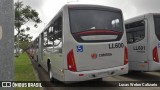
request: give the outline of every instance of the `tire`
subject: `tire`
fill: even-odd
[[[51,63],[49,63],[48,68],[48,73],[49,79],[50,81],[54,81],[53,75],[52,72]]]

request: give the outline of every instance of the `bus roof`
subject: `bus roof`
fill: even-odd
[[[133,17],[129,19],[125,20],[125,24],[137,21],[144,19],[146,16],[151,15],[160,15],[160,13],[147,13],[145,14]]]
[[[104,6],[100,5],[96,5],[84,4],[68,4],[63,6],[65,7],[79,9],[95,9],[108,10],[114,11],[117,12],[115,11],[119,12],[122,11],[120,9],[112,7]]]

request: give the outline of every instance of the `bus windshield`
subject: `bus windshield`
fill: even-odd
[[[76,40],[80,42],[93,42],[98,41],[102,42],[107,41],[117,41],[121,39],[123,32],[123,21],[121,12],[115,12],[104,10],[93,10],[87,9],[83,10],[79,9],[71,9],[70,11],[69,9],[70,19],[70,26],[71,32]]]
[[[154,20],[155,28],[155,32],[158,39],[159,41],[160,39],[160,15],[154,15]]]

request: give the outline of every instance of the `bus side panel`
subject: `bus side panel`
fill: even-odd
[[[59,15],[58,14],[58,18],[62,15],[62,38],[61,36],[62,41],[59,42],[63,44],[59,44],[58,46],[54,46],[51,48],[49,49],[52,49],[50,52],[49,58],[51,62],[53,76],[54,78],[60,81],[64,81],[64,71],[63,73],[64,69],[64,54],[63,56],[64,49],[63,51],[64,45],[63,46],[64,38],[64,26],[65,28],[64,23],[65,25],[64,20],[65,22],[64,17],[64,13],[63,12],[65,11],[62,10],[62,14]]]
[[[68,78],[65,73],[65,69],[66,71],[68,69],[67,62],[67,55],[69,50],[70,49],[66,47],[68,47],[67,43],[69,43],[65,40],[69,37],[66,37],[71,34],[67,34],[71,32],[69,31],[70,29],[69,19],[68,10],[68,6],[64,6],[63,11],[63,34],[62,32],[63,36],[62,39],[63,39],[62,43],[63,41],[62,52],[63,59],[62,64],[62,74],[63,78],[62,76],[62,81],[65,81],[65,78]]]
[[[145,37],[141,40],[140,41],[129,44],[128,45],[128,50],[129,54],[128,52],[129,60],[129,70],[145,71],[148,71],[148,66],[149,68],[148,61],[148,43],[147,45],[148,39],[148,30],[147,23],[148,23],[146,19],[144,19],[144,17],[140,19],[145,21],[145,22],[144,26],[145,24],[144,30],[145,28],[144,33],[145,31]],[[139,34],[138,32],[137,36]]]
[[[149,71],[153,70],[152,68],[153,62],[152,64],[153,60],[153,49],[156,45],[156,40],[155,42],[156,39],[154,27],[153,16],[151,15],[147,15],[146,17],[148,20],[148,45],[149,45],[148,49],[148,53],[149,67]]]
[[[160,59],[160,49],[158,45],[159,41],[157,38],[156,34],[155,33],[155,29],[153,15],[151,14],[146,16],[147,17],[149,22],[148,25],[148,30],[149,38],[148,36],[149,41],[148,39],[149,43],[148,41],[149,45],[148,52],[149,66],[149,71],[158,70],[160,70],[160,63],[155,62],[153,59],[153,51],[156,46],[158,50],[158,56]]]
[[[50,53],[50,57],[52,69],[53,77],[58,80],[63,81],[64,76],[63,73],[63,58],[62,53],[56,52],[57,53],[53,52],[55,53]]]
[[[69,31],[70,29],[69,19],[68,8],[67,6],[64,7],[64,11],[63,16],[64,14],[63,20],[64,18],[63,24],[64,22],[63,26],[64,30],[63,28],[63,43],[64,41],[63,46],[63,61],[64,59],[63,68],[66,69],[67,69],[67,59],[66,55],[68,54],[69,49],[66,47],[68,47],[66,39],[67,39],[67,35],[71,35],[69,33],[71,32]]]
[[[63,67],[63,61],[64,63],[63,59],[64,60],[63,56],[62,52],[63,54],[63,47],[61,48],[59,48],[55,49],[55,47],[51,53],[50,52],[49,58],[51,63],[53,76],[54,78],[60,81],[63,81],[64,80],[64,76],[63,71],[64,70]]]

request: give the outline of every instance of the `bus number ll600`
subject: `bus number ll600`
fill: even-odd
[[[109,49],[119,48],[123,48],[124,46],[124,44],[122,43],[111,43],[113,44],[109,44]]]

